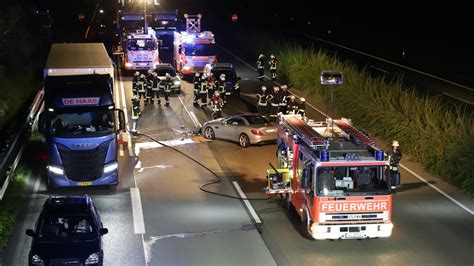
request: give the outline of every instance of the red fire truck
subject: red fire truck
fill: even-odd
[[[301,218],[304,231],[308,237],[316,239],[354,239],[384,237],[389,237],[392,232],[392,197],[390,189],[390,174],[389,163],[383,150],[376,148],[375,143],[367,134],[353,126],[349,119],[332,120],[328,119],[323,122],[316,122],[312,120],[306,120],[297,115],[281,115],[279,119],[277,149],[277,166],[267,171],[268,186],[265,190],[267,194],[283,194],[287,202],[287,207],[294,207]]]
[[[201,32],[200,23],[201,15],[189,15],[185,14],[186,22],[186,31],[180,32],[174,32],[174,57],[176,69],[184,75],[187,75],[198,72],[202,72],[206,64],[211,63],[216,63],[217,59],[215,47],[215,41],[214,34],[210,31],[205,31]]]

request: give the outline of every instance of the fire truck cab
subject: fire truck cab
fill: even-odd
[[[306,120],[297,115],[281,115],[279,119],[277,149],[277,166],[267,171],[268,187],[264,189],[267,194],[283,194],[289,207],[293,206],[301,218],[304,231],[308,237],[320,240],[325,239],[355,239],[385,237],[389,237],[392,232],[393,225],[391,221],[392,198],[390,188],[390,174],[389,163],[383,150],[376,148],[375,143],[367,134],[353,126],[349,119],[332,120],[328,119],[323,122],[316,122],[312,120]]]
[[[178,32],[174,32],[174,57],[176,69],[183,75],[187,75],[198,72],[198,73],[202,73],[206,64],[211,63],[216,63],[217,59],[215,45],[215,41],[214,34],[210,31],[201,31],[200,24],[201,15],[189,15],[185,14],[186,22],[186,31]]]
[[[145,70],[154,69],[156,65],[160,64],[159,53],[159,44],[154,31],[150,26],[146,34],[142,31],[138,30],[134,33],[130,33],[125,36],[123,41],[124,55],[124,66],[126,70]]]

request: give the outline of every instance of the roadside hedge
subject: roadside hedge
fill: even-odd
[[[452,106],[444,103],[438,98],[425,95],[420,95],[412,88],[408,88],[402,84],[403,76],[392,80],[371,77],[365,69],[358,69],[353,63],[339,61],[335,56],[329,55],[315,49],[280,43],[277,48],[273,44],[272,51],[278,50],[277,56],[279,63],[278,75],[289,85],[306,91],[327,102],[329,90],[320,84],[320,74],[322,70],[336,70],[344,72],[345,84],[334,87],[334,97],[336,111],[339,115],[350,118],[359,126],[388,142],[395,139],[400,142],[404,151],[412,155],[430,172],[461,188],[471,195],[474,195],[474,122],[473,115],[459,107]]]

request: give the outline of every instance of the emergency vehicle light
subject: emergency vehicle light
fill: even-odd
[[[375,158],[377,161],[381,161],[384,160],[384,152],[381,150],[376,150],[374,156],[375,154]]]
[[[321,150],[320,153],[320,159],[322,162],[326,162],[329,161],[329,151],[325,150]]]

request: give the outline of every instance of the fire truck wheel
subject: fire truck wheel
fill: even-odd
[[[205,135],[205,138],[209,139],[213,140],[211,139],[215,139],[215,135],[214,131],[211,127],[207,127],[204,132],[205,132],[204,137]]]
[[[250,140],[248,136],[246,134],[242,133],[239,137],[239,143],[241,147],[246,147],[250,146]]]

